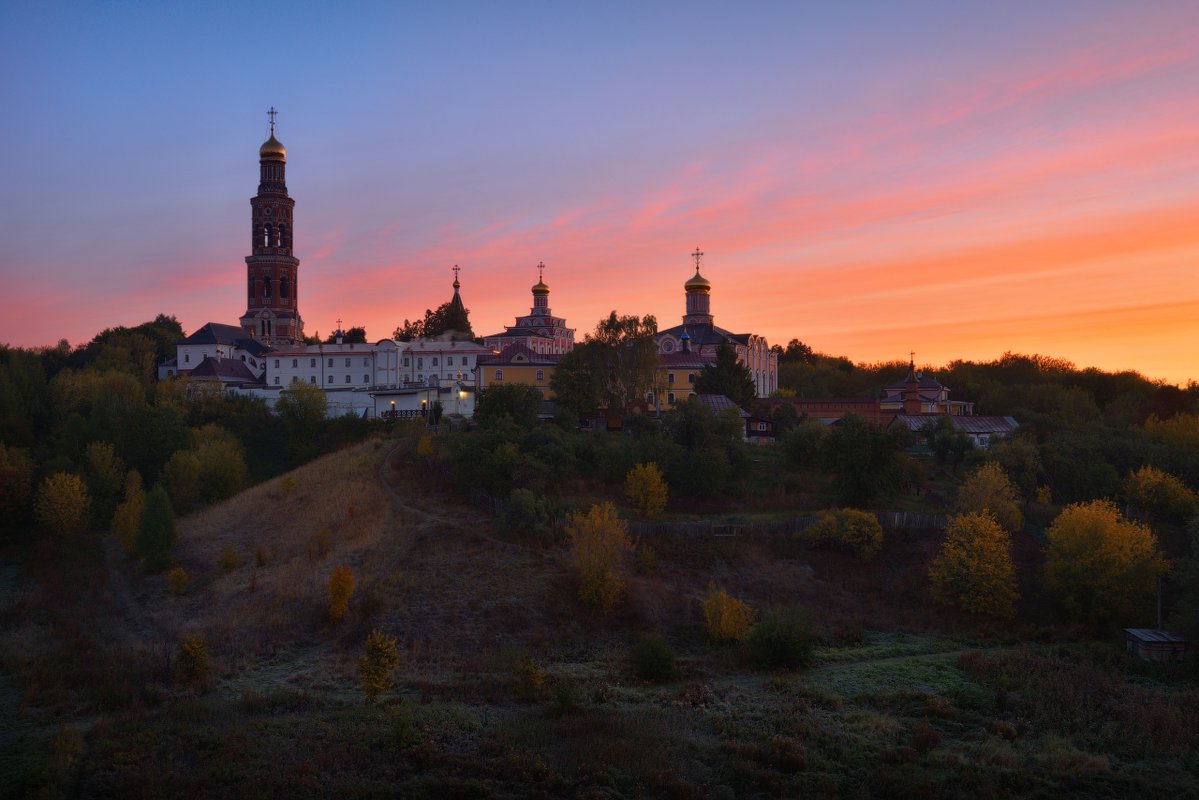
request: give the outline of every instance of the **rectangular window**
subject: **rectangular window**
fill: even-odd
[[[310,359],[310,368],[315,368],[316,364],[316,360],[317,359],[314,358]]]
[[[416,366],[419,368],[423,368],[423,357],[418,357],[417,360]]]
[[[363,382],[365,384],[369,384],[370,380],[369,379],[369,375],[364,375]]]
[[[363,366],[369,366],[369,358],[364,357],[363,360]]]
[[[327,365],[329,368],[333,367],[333,358],[328,358],[327,361]]]
[[[672,386],[675,382],[675,373],[671,372],[672,373],[668,373],[668,384]]]
[[[503,380],[503,369],[496,369],[495,371],[494,380],[499,381]]]
[[[347,384],[351,383],[351,376],[347,374],[345,377],[345,383]]]
[[[544,380],[544,370],[536,370],[536,381],[540,381]]]
[[[333,376],[328,374],[327,379],[327,383],[330,384],[333,382]]]
[[[316,384],[316,376],[310,376],[310,383],[312,384]]]
[[[694,384],[695,382],[696,377],[694,373],[689,373],[688,375],[688,379],[689,383]]]
[[[409,357],[404,357],[403,362],[403,366],[407,367],[410,366],[410,361]]]
[[[448,366],[452,366],[453,364],[453,357],[451,357],[453,356],[447,357],[446,365]]]
[[[274,384],[279,386],[280,382],[280,377],[275,375],[274,380]]]
[[[185,354],[185,363],[190,363],[190,354]]]
[[[274,363],[274,367],[279,369],[280,365],[280,360],[275,358]]]
[[[350,368],[351,364],[351,359],[347,357],[345,360],[345,366]]]
[[[297,368],[298,366],[298,359],[292,359],[292,368]]]
[[[671,406],[676,403],[676,395],[672,392],[668,394],[668,402]]]
[[[438,358],[433,356],[431,364],[433,366],[438,366]]]

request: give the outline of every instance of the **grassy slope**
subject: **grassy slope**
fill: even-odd
[[[1124,796],[1149,785],[1186,797],[1196,756],[1164,748],[1156,758],[1119,741],[1173,723],[1176,739],[1195,741],[1194,725],[1170,715],[1170,699],[1159,691],[1143,703],[1157,716],[1141,721],[1118,709],[1104,712],[1131,730],[1098,737],[1074,731],[1069,708],[1054,716],[1044,709],[1056,683],[1020,683],[961,654],[989,644],[992,659],[1012,658],[1002,628],[979,639],[973,623],[927,603],[924,573],[936,541],[894,537],[874,564],[805,550],[792,542],[727,540],[657,541],[658,569],[630,580],[627,600],[609,619],[579,609],[562,548],[499,541],[490,523],[412,456],[412,440],[366,442],[297,469],[292,492],[278,479],[184,521],[178,559],[192,579],[184,597],[170,597],[163,576],[143,576],[110,548],[104,637],[152,688],[113,712],[97,706],[74,718],[85,737],[61,736],[43,781],[50,787],[91,796],[395,796],[655,796],[690,797],[807,795],[826,796]],[[758,607],[800,601],[813,607],[822,630],[839,644],[819,649],[816,667],[806,673],[771,675],[751,670],[735,650],[710,648],[704,640],[698,602],[711,579]],[[365,708],[355,684],[354,663],[370,627],[382,627],[401,641],[400,689],[386,706]],[[681,678],[665,685],[645,684],[630,676],[627,645],[644,630],[664,630],[680,654]],[[181,635],[204,634],[219,678],[210,691],[197,695],[173,686],[163,661]],[[350,565],[359,581],[349,617],[337,625],[324,619],[327,574],[337,565]],[[1065,674],[1092,655],[1065,650],[1033,663],[1047,675]],[[67,704],[26,708],[49,740],[56,720],[73,717]],[[1128,666],[1117,659],[1103,668],[1118,687]],[[242,565],[222,569],[220,559],[231,547]],[[1100,699],[1083,697],[1074,705],[1089,710]]]

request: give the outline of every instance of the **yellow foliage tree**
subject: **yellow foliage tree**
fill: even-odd
[[[1196,495],[1178,478],[1155,467],[1145,466],[1130,473],[1124,482],[1123,491],[1129,505],[1141,511],[1149,513],[1159,518],[1177,522],[1184,522],[1195,513],[1197,502]]]
[[[136,541],[140,528],[140,522],[144,505],[145,495],[140,474],[135,468],[126,473],[123,499],[116,509],[111,524],[112,532],[128,556],[136,553]]]
[[[971,612],[1009,618],[1014,614],[1014,604],[1020,597],[1011,553],[1010,536],[990,512],[961,514],[951,518],[940,554],[934,559],[929,570],[933,596],[938,600]]]
[[[34,508],[35,519],[48,530],[61,534],[72,535],[81,533],[87,528],[89,508],[89,495],[81,477],[72,473],[58,472],[46,477],[40,485],[35,499]]]
[[[668,495],[667,485],[659,468],[654,462],[634,466],[626,475],[626,493],[632,503],[637,506],[639,514],[643,517],[649,519],[655,518],[665,509]]]
[[[1095,500],[1067,506],[1046,532],[1049,541],[1043,575],[1046,586],[1073,616],[1100,625],[1127,618],[1152,596],[1156,577],[1168,570],[1168,564],[1158,550],[1155,536],[1147,525],[1125,519],[1110,500]]]
[[[419,457],[426,458],[433,454],[432,436],[428,434],[425,434],[420,437],[416,451],[416,455]]]
[[[703,605],[703,610],[708,637],[715,642],[741,642],[747,639],[752,628],[754,619],[754,611],[750,605],[729,595],[724,589],[718,587],[715,582],[710,582]]]
[[[1024,527],[1019,495],[1001,466],[995,462],[986,462],[969,476],[960,488],[955,499],[954,510],[956,514],[981,514],[990,512],[1002,528],[1010,533],[1019,532]]]
[[[1178,414],[1167,419],[1161,419],[1152,414],[1145,423],[1145,430],[1153,440],[1169,445],[1199,451],[1199,415],[1193,414]]]
[[[208,650],[205,639],[199,634],[191,634],[184,637],[181,641],[175,657],[175,672],[181,682],[194,687],[203,687],[209,683],[211,676],[211,669]]]
[[[363,691],[366,695],[368,702],[375,703],[378,698],[392,689],[395,683],[394,674],[399,664],[399,656],[396,638],[386,635],[380,628],[375,628],[371,632],[365,644],[363,653],[358,662],[358,671]]]
[[[348,610],[348,605],[355,587],[355,581],[352,570],[347,566],[342,566],[334,569],[331,574],[328,583],[329,616],[331,620],[338,621],[344,618]]]
[[[183,568],[178,566],[171,569],[167,574],[166,578],[168,587],[173,595],[178,596],[183,595],[189,582],[189,575]]]
[[[623,591],[624,581],[620,571],[622,562],[633,546],[628,536],[626,523],[619,517],[613,504],[609,502],[592,506],[587,513],[579,512],[571,515],[567,524],[567,533],[571,549],[571,560],[580,577],[579,599],[586,605],[597,607],[605,613],[611,610],[619,600]]]

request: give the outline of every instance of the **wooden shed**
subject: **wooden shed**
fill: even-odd
[[[1125,628],[1126,648],[1128,652],[1148,661],[1162,662],[1167,661],[1180,661],[1185,659],[1189,645],[1188,641],[1177,635],[1161,629]]]

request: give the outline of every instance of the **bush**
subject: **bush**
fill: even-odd
[[[181,567],[175,567],[169,571],[166,578],[169,589],[174,596],[182,596],[186,590],[189,580],[189,574]]]
[[[640,679],[650,681],[665,681],[673,678],[677,675],[676,657],[674,649],[660,633],[647,633],[640,638],[631,650],[631,659],[634,672]]]
[[[201,688],[207,686],[211,678],[211,671],[208,651],[204,638],[198,634],[192,634],[184,637],[180,643],[175,660],[175,671],[177,679],[183,684],[196,688]]]
[[[611,502],[593,506],[587,513],[577,512],[568,519],[567,532],[571,545],[571,559],[581,579],[577,597],[586,605],[597,607],[605,614],[614,607],[622,595],[624,583],[620,570],[622,561],[633,548],[627,534],[627,525],[618,516]]]
[[[791,607],[771,610],[754,626],[747,640],[750,653],[754,663],[763,668],[801,668],[810,664],[812,658],[814,639],[810,617],[805,608]]]
[[[34,515],[38,523],[52,533],[71,536],[83,533],[87,528],[89,517],[89,496],[83,480],[77,475],[65,472],[58,472],[46,477],[40,485],[34,503]]]
[[[803,531],[801,536],[815,546],[852,552],[861,560],[868,560],[874,557],[881,549],[883,541],[883,530],[881,525],[873,514],[852,509],[822,511],[816,520]]]
[[[381,629],[374,628],[366,641],[363,654],[358,661],[358,672],[363,690],[369,703],[377,702],[378,698],[392,689],[394,685],[394,674],[399,664],[399,656],[396,639],[385,634]]]
[[[338,621],[344,618],[348,610],[348,605],[355,587],[355,581],[352,570],[347,566],[342,566],[334,569],[331,574],[328,583],[328,615],[331,620]]]
[[[963,514],[951,518],[942,549],[929,568],[933,596],[940,601],[973,612],[1009,618],[1014,614],[1014,605],[1019,596],[1017,580],[1010,550],[1010,536],[988,512]]]
[[[633,467],[626,475],[626,493],[631,502],[636,506],[640,515],[647,519],[654,519],[666,508],[668,494],[667,487],[661,471],[655,463],[643,463]]]
[[[530,535],[545,542],[552,539],[552,522],[549,507],[544,497],[527,489],[519,488],[512,491],[500,520],[501,526],[510,534],[516,536]]]
[[[703,603],[703,610],[708,637],[716,643],[745,641],[749,636],[753,622],[754,613],[752,607],[742,601],[732,597],[712,581],[708,587],[707,594]]]
[[[922,755],[927,753],[939,746],[942,741],[942,736],[939,732],[930,726],[924,723],[918,723],[912,728],[910,736],[910,744],[912,748]]]
[[[222,572],[227,573],[234,571],[242,565],[243,561],[236,548],[232,545],[228,545],[221,553],[218,560],[218,564]]]
[[[427,458],[433,454],[432,437],[430,434],[425,434],[420,437],[416,450],[416,456],[423,458]]]
[[[522,702],[534,702],[542,698],[546,691],[547,675],[546,670],[531,659],[526,659],[517,664],[514,686],[514,693],[517,699]]]

